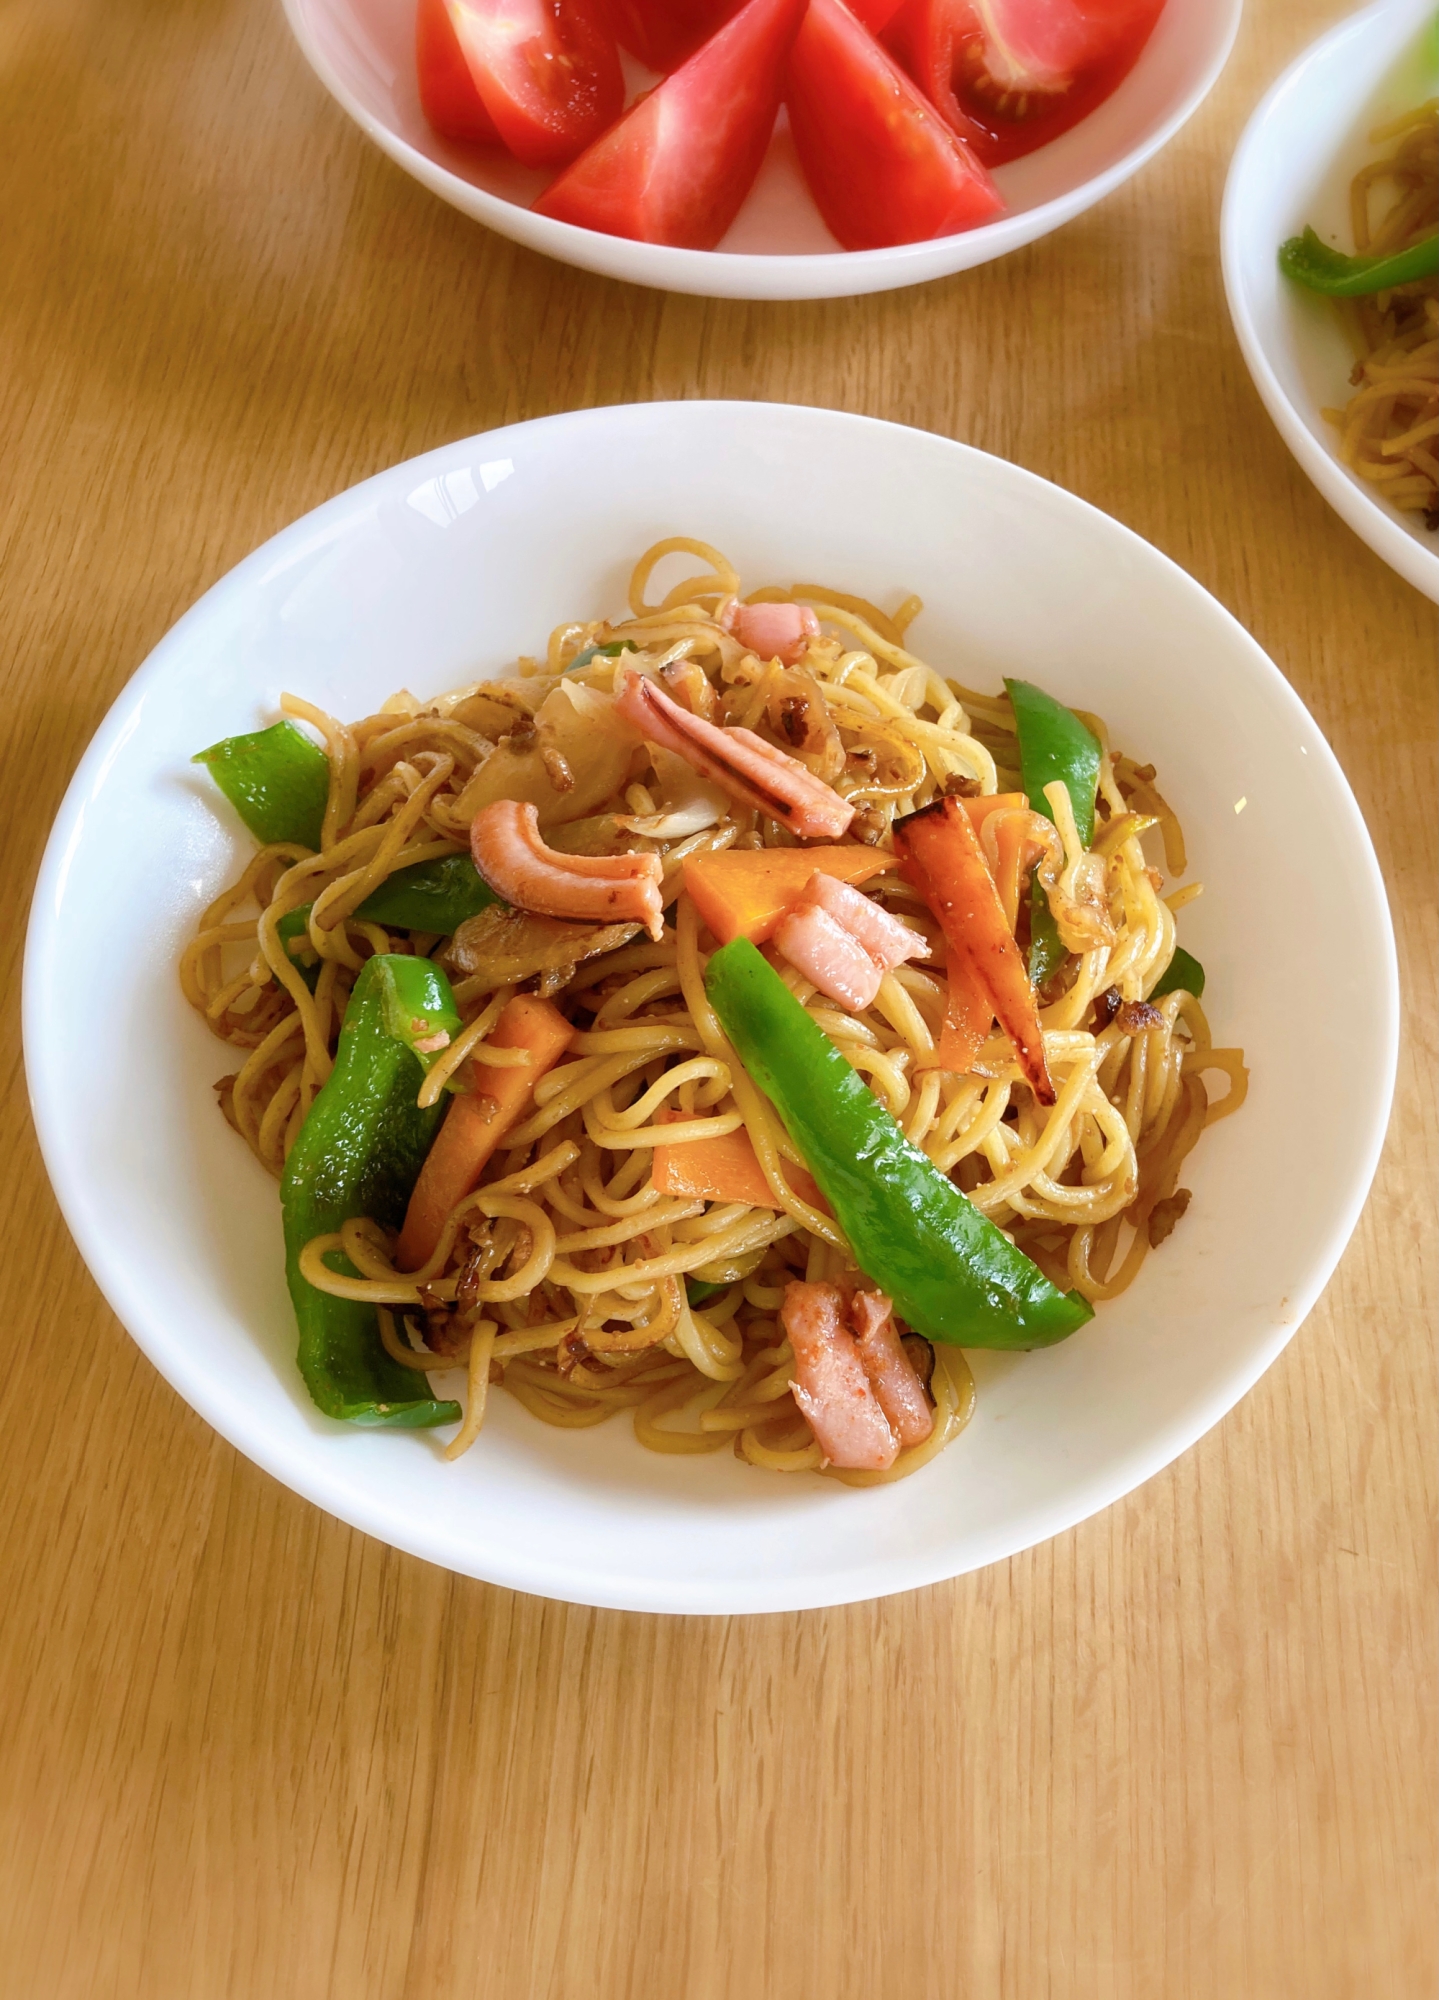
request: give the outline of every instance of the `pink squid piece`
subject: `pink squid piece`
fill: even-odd
[[[860,1359],[880,1405],[902,1447],[912,1447],[925,1441],[932,1435],[934,1418],[922,1385],[902,1347],[893,1317],[890,1299],[879,1292],[857,1292],[850,1303],[849,1320],[855,1334]]]
[[[495,893],[516,908],[535,914],[604,923],[630,920],[644,923],[656,941],[664,932],[661,896],[662,865],[657,855],[578,856],[554,851],[540,838],[536,808],[531,804],[500,799],[478,812],[470,826],[471,853],[477,871]]]
[[[774,932],[774,945],[778,952],[828,998],[852,1013],[861,1012],[875,1002],[884,971],[853,936],[818,905],[805,901],[784,916]]]
[[[929,958],[931,950],[926,940],[877,903],[851,885],[818,870],[811,876],[804,893],[804,903],[816,905],[847,931],[880,967],[887,971],[908,960]]]
[[[804,654],[810,639],[819,635],[820,625],[813,611],[801,605],[783,602],[749,604],[736,601],[729,606],[722,621],[744,647],[763,660],[778,659],[783,665],[794,666]]]
[[[857,889],[817,870],[808,882],[801,902],[782,919],[773,937],[778,952],[828,998],[852,1012],[860,1012],[875,1001],[884,973],[906,959],[929,957],[928,943]]]
[[[617,687],[616,711],[649,741],[677,754],[742,805],[760,810],[800,838],[833,839],[845,833],[855,810],[794,758],[768,744],[751,731],[737,727],[719,727],[678,706],[650,680],[630,670]]]
[[[847,1469],[886,1471],[898,1454],[899,1444],[863,1366],[857,1342],[842,1321],[843,1293],[833,1284],[791,1282],[786,1289],[780,1317],[794,1354],[793,1398],[810,1425],[826,1462]]]

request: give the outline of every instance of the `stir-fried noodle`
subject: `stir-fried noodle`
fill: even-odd
[[[1426,527],[1439,530],[1439,280],[1429,276],[1369,296],[1335,300],[1356,356],[1350,379],[1355,391],[1344,408],[1323,412],[1340,431],[1340,450],[1345,462],[1400,510],[1423,513]],[[1439,100],[1432,100],[1369,135],[1375,145],[1394,143],[1384,157],[1364,167],[1351,183],[1351,213],[1356,255],[1384,256],[1407,248],[1433,233],[1439,214]]]
[[[804,601],[822,623],[799,669],[760,661],[719,621],[741,582],[722,554],[678,537],[649,549],[632,574],[629,619],[560,625],[543,660],[425,703],[404,692],[361,721],[344,723],[289,695],[282,707],[324,736],[331,778],[320,851],[266,846],[205,913],[181,963],[186,997],[243,1061],[217,1088],[225,1116],[277,1176],[331,1064],[348,991],[370,953],[433,953],[449,968],[465,1029],[425,1079],[431,1102],[485,1040],[517,987],[548,994],[578,1028],[566,1058],[537,1084],[533,1108],[450,1219],[423,1269],[399,1272],[390,1234],[363,1219],[308,1245],[302,1269],[320,1290],[375,1303],[389,1353],[414,1371],[468,1370],[467,1415],[451,1454],[473,1441],[493,1382],[550,1425],[584,1428],[628,1408],[641,1443],[669,1454],[732,1449],[752,1464],[786,1472],[821,1468],[821,1451],[790,1391],[793,1355],[777,1317],[790,1279],[841,1280],[853,1267],[835,1221],[791,1191],[780,1164],[798,1156],[772,1108],[741,1068],[705,996],[703,968],[714,943],[683,886],[683,859],[708,850],[795,844],[776,822],[690,787],[613,725],[610,697],[621,659],[589,648],[625,644],[631,664],[705,678],[715,720],[749,727],[822,769],[857,810],[847,839],[887,851],[892,821],[944,793],[1018,789],[1016,729],[1008,698],[952,684],[904,645],[917,599],[890,615],[844,593],[810,585],[756,591],[746,602]],[[967,1074],[945,1073],[936,1055],[946,1004],[944,938],[916,892],[887,868],[864,891],[930,941],[930,960],[886,972],[873,1006],[850,1016],[785,966],[789,986],[928,1157],[1057,1282],[1099,1302],[1123,1292],[1183,1212],[1182,1164],[1207,1124],[1241,1104],[1247,1080],[1240,1050],[1214,1047],[1200,1001],[1182,990],[1145,1003],[1175,953],[1175,915],[1200,885],[1164,892],[1140,837],[1155,822],[1169,876],[1186,873],[1183,833],[1146,764],[1112,750],[1103,722],[1085,715],[1103,749],[1094,837],[1113,942],[1068,957],[1040,995],[1044,1042],[1058,1101],[1040,1106],[997,1025]],[[545,838],[572,853],[652,852],[662,857],[665,931],[557,964],[544,928],[509,930],[495,947],[385,929],[354,914],[381,881],[415,862],[467,851],[471,818],[495,797],[538,796],[544,783],[566,802]],[[774,1198],[772,1207],[673,1198],[652,1184],[653,1147],[745,1127]],[[972,1411],[973,1384],[959,1349],[936,1346],[928,1388],[937,1416],[931,1436],[881,1473],[836,1472],[859,1484],[914,1472],[956,1436]],[[706,566],[657,599],[647,595],[656,565],[682,553]],[[307,979],[278,932],[282,917],[308,903]],[[686,1278],[722,1288],[692,1306]],[[340,1276],[325,1258],[340,1248],[358,1276]],[[1211,1104],[1205,1078],[1222,1073],[1229,1090]]]

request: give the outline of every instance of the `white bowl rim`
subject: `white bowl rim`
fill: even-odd
[[[302,0],[281,0],[285,15],[299,48],[326,90],[383,153],[432,193],[494,231],[561,262],[648,287],[714,297],[777,300],[851,296],[927,282],[1023,247],[1085,213],[1135,174],[1176,135],[1206,99],[1228,61],[1239,27],[1244,0],[1210,0],[1215,9],[1224,9],[1223,24],[1207,60],[1165,118],[1110,167],[1050,201],[955,236],[873,250],[774,255],[685,249],[616,238],[534,212],[461,178],[414,147],[361,103],[311,32]],[[942,260],[943,246],[960,241],[994,246],[957,266]]]
[[[80,830],[87,794],[139,724],[149,690],[219,605],[277,562],[283,544],[314,540],[403,470],[407,478],[442,471],[460,449],[505,456],[521,434],[566,426],[604,425],[655,405],[639,403],[560,413],[460,438],[388,467],[333,496],[277,532],[217,580],[168,630],[117,696],[80,761],[56,816],[34,890],[25,946],[22,1003],[23,1049],[32,1116],[56,1200],[91,1276],[132,1339],[203,1420],[249,1459],[309,1502],[390,1546],[454,1569],[421,1522],[395,1516],[381,1496],[359,1496],[337,1478],[324,1454],[293,1450],[278,1441],[258,1415],[214,1393],[202,1355],[151,1324],[141,1271],[107,1239],[89,1209],[80,1175],[71,1183],[58,1153],[62,1058],[49,1047],[39,991],[43,968],[60,942],[54,911]],[[1364,1130],[1356,1131],[1348,1199],[1305,1283],[1287,1296],[1282,1316],[1217,1387],[1137,1448],[1052,1507],[1041,1528],[1006,1541],[1002,1551],[973,1562],[918,1561],[879,1585],[837,1587],[826,1579],[810,1594],[790,1586],[779,1603],[772,1592],[730,1590],[710,1601],[675,1605],[645,1579],[611,1577],[577,1580],[573,1569],[510,1561],[506,1551],[490,1547],[462,1572],[510,1589],[608,1608],[690,1615],[727,1615],[823,1608],[939,1583],[1053,1538],[1124,1497],[1182,1455],[1234,1407],[1281,1354],[1327,1285],[1362,1213],[1385,1141],[1397,1068],[1400,1008],[1397,957],[1387,893],[1365,821],[1338,760],[1292,686],[1239,621],[1171,558],[1094,505],[1013,463],[937,433],[816,406],[717,400],[664,406],[723,415],[779,410],[851,428],[906,432],[970,460],[998,462],[1019,485],[1061,493],[1069,506],[1093,518],[1210,605],[1295,722],[1305,728],[1370,887],[1382,955],[1376,978],[1375,1090]]]
[[[1424,547],[1314,434],[1284,388],[1257,328],[1244,281],[1242,235],[1247,173],[1261,143],[1266,122],[1292,93],[1303,90],[1311,66],[1327,60],[1336,46],[1352,38],[1361,39],[1373,24],[1401,11],[1413,0],[1375,0],[1372,5],[1338,22],[1301,52],[1267,92],[1246,125],[1226,178],[1220,225],[1222,271],[1231,318],[1251,377],[1271,418],[1296,460],[1333,510],[1392,569],[1428,597],[1439,602],[1439,554]],[[1419,17],[1433,9],[1422,5],[1413,9]]]

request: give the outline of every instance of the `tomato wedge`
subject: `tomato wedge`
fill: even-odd
[[[533,204],[539,213],[608,234],[683,247],[713,249],[733,221],[758,172],[770,139],[783,87],[785,62],[806,0],[749,0],[694,54],[603,135]]]
[[[872,35],[880,35],[897,10],[901,0],[853,0],[850,10]]]
[[[739,0],[605,0],[613,31],[621,45],[650,69],[668,74],[738,9]],[[897,10],[902,0],[855,0],[851,10],[874,35],[880,34]]]
[[[999,214],[1004,205],[985,168],[840,0],[811,0],[791,56],[786,95],[796,149],[810,189],[829,228],[846,249],[857,250],[930,239],[968,229]]]
[[[532,166],[559,165],[572,160],[620,114],[624,99],[624,83],[614,39],[595,0],[439,0],[439,8],[422,4],[418,35],[422,104],[437,129],[457,137],[497,137],[519,161]],[[432,99],[441,112],[467,117],[452,53],[433,16],[442,10],[456,50],[492,128],[492,135],[444,124],[430,112]]]
[[[1076,124],[1113,91],[1136,62],[1163,7],[1163,0],[905,0],[885,33],[886,44],[953,128],[992,166],[1034,150]]]
[[[606,0],[615,38],[648,69],[667,74],[696,51],[697,47],[737,10],[738,0]]]
[[[447,11],[446,0],[419,0],[416,24],[416,56],[421,108],[428,122],[439,134],[456,140],[493,144],[499,143],[499,133],[485,109]]]

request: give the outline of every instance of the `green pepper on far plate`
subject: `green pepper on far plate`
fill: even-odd
[[[1306,227],[1301,236],[1290,238],[1281,245],[1278,255],[1281,272],[1307,289],[1333,297],[1360,297],[1430,277],[1439,271],[1439,231],[1406,248],[1376,256],[1349,255],[1325,244],[1312,227]]]

